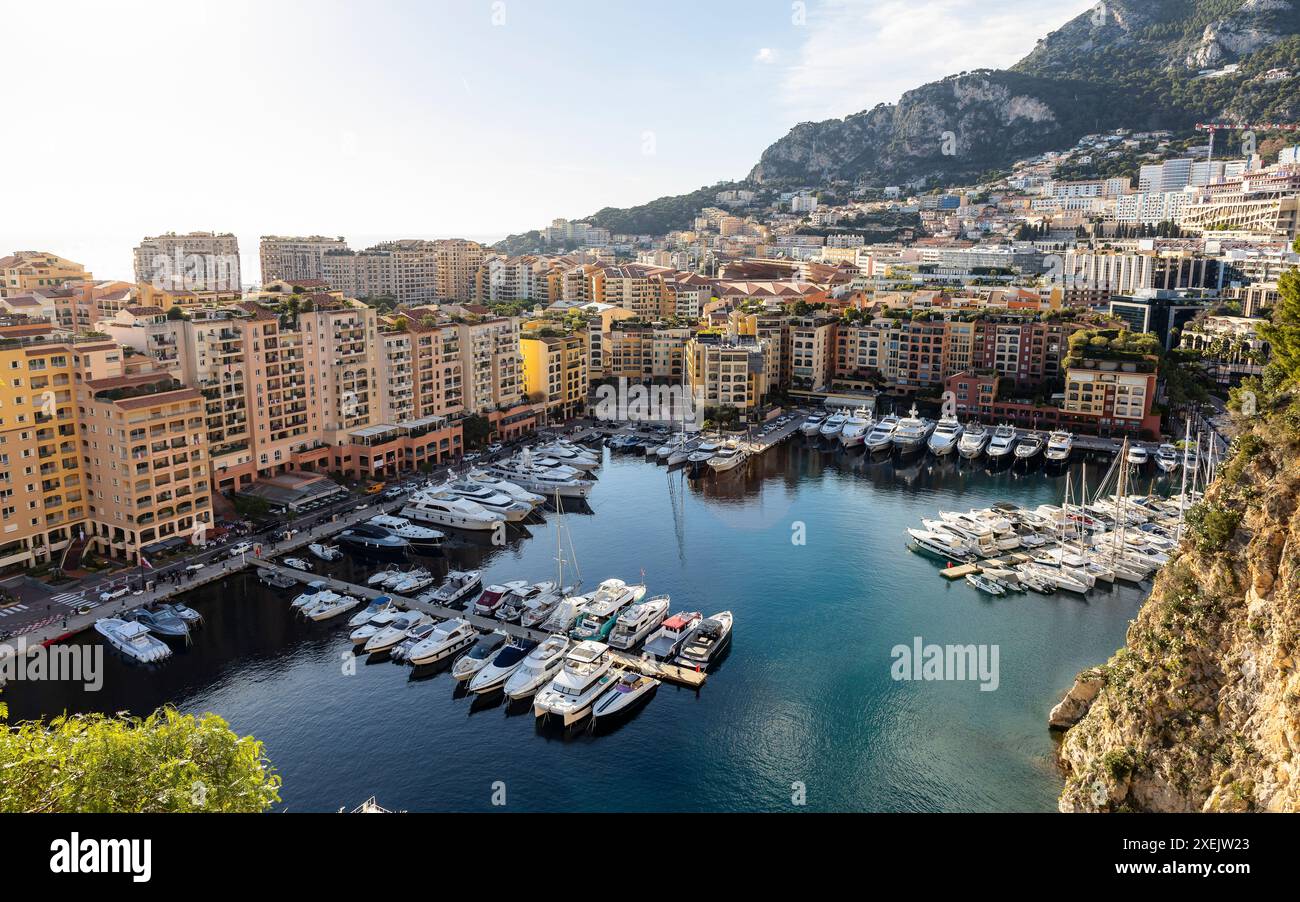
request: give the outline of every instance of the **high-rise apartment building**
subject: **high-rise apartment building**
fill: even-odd
[[[266,285],[278,280],[289,282],[324,279],[323,258],[328,251],[347,250],[347,245],[343,237],[333,238],[319,236],[301,237],[261,236],[259,249],[261,284]]]
[[[162,288],[204,291],[239,292],[242,288],[238,239],[231,233],[192,232],[182,235],[172,233],[146,238],[133,250],[135,282]]]

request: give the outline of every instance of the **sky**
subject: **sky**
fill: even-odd
[[[964,69],[1009,66],[1032,49],[1036,40],[1090,6],[1085,0],[574,0],[257,0],[44,1],[7,7],[4,67],[11,113],[0,146],[0,251],[46,249],[83,263],[99,278],[129,278],[132,248],[144,235],[201,230],[234,232],[240,240],[245,282],[257,279],[257,239],[262,234],[343,235],[358,249],[384,238],[462,236],[486,241],[612,206],[627,206],[747,174],[765,148],[798,122],[844,116],[897,98],[907,89]]]

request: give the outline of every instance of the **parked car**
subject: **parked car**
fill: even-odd
[[[382,482],[376,482],[366,488],[365,493],[368,495],[374,495],[384,491],[386,487],[386,483]]]
[[[254,550],[254,544],[250,542],[244,541],[231,546],[229,553],[230,557],[238,557]]]
[[[108,602],[127,595],[130,590],[124,586],[119,588],[111,589],[100,593],[100,602]]]

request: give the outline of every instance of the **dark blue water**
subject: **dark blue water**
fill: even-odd
[[[591,512],[564,515],[587,589],[609,576],[637,581],[643,569],[651,594],[671,593],[674,609],[736,612],[734,646],[699,693],[664,684],[646,707],[614,728],[568,731],[534,721],[530,710],[464,696],[446,673],[416,681],[407,667],[353,659],[344,625],[305,624],[248,573],[190,595],[208,621],[191,646],[154,671],[121,662],[109,651],[104,688],[93,695],[63,684],[14,684],[5,691],[12,720],[83,710],[146,712],[166,702],[189,712],[216,711],[241,733],[257,736],[283,779],[283,805],[290,810],[333,810],[375,794],[386,807],[413,810],[489,809],[493,783],[502,780],[512,810],[782,810],[791,807],[792,783],[804,784],[808,808],[820,810],[957,811],[1051,810],[1060,789],[1045,717],[1078,670],[1109,658],[1146,593],[1130,586],[1096,590],[1089,598],[1027,594],[993,599],[939,577],[937,563],[906,551],[906,528],[941,509],[963,509],[1008,500],[1030,505],[1060,500],[1065,479],[1041,471],[1019,474],[924,460],[907,468],[812,450],[791,443],[751,463],[748,471],[692,483],[636,457],[609,457],[591,499]],[[918,636],[928,642],[998,645],[1001,685],[982,693],[976,682],[895,682],[889,650]],[[499,548],[461,541],[436,566],[486,567],[488,581],[553,578],[556,516]],[[348,558],[331,567],[340,575],[369,573],[363,563]]]

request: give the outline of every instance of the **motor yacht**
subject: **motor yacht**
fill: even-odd
[[[864,444],[870,452],[883,452],[892,448],[894,433],[900,420],[898,416],[890,414],[876,422],[864,439]]]
[[[656,660],[663,661],[671,659],[680,649],[682,644],[695,626],[702,618],[702,612],[678,612],[664,620],[658,629],[647,638],[642,653]]]
[[[436,529],[416,524],[405,518],[388,515],[380,515],[372,518],[367,522],[390,530],[395,534],[407,540],[413,548],[421,549],[434,550],[441,548],[445,538],[445,534]]]
[[[519,616],[519,624],[526,628],[535,628],[540,626],[550,615],[563,598],[563,592],[559,588],[554,590],[530,595],[524,599]]]
[[[550,607],[560,598],[555,589],[555,583],[550,580],[529,585],[525,584],[507,594],[494,616],[503,622],[518,622],[526,610],[530,610],[529,603],[541,599],[538,606],[547,604],[545,599],[552,599]]]
[[[674,468],[686,463],[691,454],[695,453],[699,448],[699,441],[692,439],[680,445],[671,452],[666,461],[667,467]]]
[[[686,462],[692,471],[702,471],[717,453],[721,446],[722,442],[712,439],[705,439],[700,442],[695,451],[689,454]]]
[[[461,682],[469,680],[482,670],[505,644],[508,637],[499,631],[479,635],[472,647],[456,659],[451,668],[451,674],[454,680]]]
[[[347,595],[331,593],[334,597],[317,602],[304,609],[304,614],[310,619],[318,622],[331,619],[352,610],[361,604],[362,599]]]
[[[445,607],[460,607],[481,585],[482,571],[477,570],[469,571],[449,571],[443,583],[439,588],[417,597],[420,601]]]
[[[548,638],[529,652],[519,666],[508,678],[503,687],[503,691],[508,699],[517,700],[531,696],[551,681],[561,668],[571,644],[570,640],[564,636],[555,635]]]
[[[1039,433],[1029,432],[1021,436],[1016,442],[1013,448],[1014,457],[1017,462],[1029,463],[1039,456],[1043,452],[1045,445],[1044,438]]]
[[[486,617],[494,617],[506,598],[510,593],[527,585],[526,581],[519,580],[497,585],[488,585],[472,606],[472,613]]]
[[[956,417],[944,417],[937,422],[927,442],[930,451],[937,456],[946,456],[956,448],[964,432],[964,428]]]
[[[576,471],[570,471],[573,475],[567,475],[554,469],[526,463],[522,461],[512,461],[490,465],[487,469],[492,475],[511,481],[526,490],[550,498],[556,495],[565,498],[587,498],[596,484],[592,480],[578,476]]]
[[[963,433],[958,443],[958,453],[965,459],[976,459],[983,453],[989,442],[991,436],[987,427],[976,421],[972,421],[965,426]]]
[[[386,626],[376,631],[364,644],[364,651],[369,654],[378,655],[390,650],[405,638],[407,631],[412,629],[419,625],[432,622],[433,618],[429,615],[418,611],[408,611],[400,614],[396,617]]]
[[[661,681],[629,670],[621,672],[613,684],[596,702],[592,710],[593,719],[607,718],[630,711],[641,702],[649,697],[659,685]]]
[[[371,587],[378,587],[402,573],[398,565],[394,563],[390,563],[383,568],[371,574],[366,580],[366,584]]]
[[[995,596],[1003,596],[1006,592],[1006,588],[999,582],[987,575],[983,574],[972,573],[966,575],[965,579],[971,585],[980,591]]]
[[[355,624],[349,637],[354,645],[365,645],[377,633],[391,626],[402,613],[400,609],[389,607],[375,612],[360,624]]]
[[[748,460],[749,454],[738,442],[730,441],[725,443],[720,447],[715,455],[708,460],[708,466],[715,472],[726,472],[741,466]]]
[[[560,601],[538,628],[545,632],[568,634],[585,609],[590,600],[590,596],[586,595],[567,596]]]
[[[94,623],[95,630],[101,634],[110,645],[132,658],[145,663],[154,663],[172,656],[172,651],[165,642],[151,635],[148,628],[143,623],[115,618],[101,618]]]
[[[308,583],[304,588],[303,592],[296,596],[290,603],[292,608],[300,609],[314,600],[317,594],[328,591],[327,584],[324,580],[315,580]]]
[[[203,623],[203,616],[196,610],[180,602],[155,604],[155,608],[160,614],[177,617],[186,623],[191,629]]]
[[[633,648],[653,631],[659,627],[667,615],[670,603],[670,597],[665,595],[648,599],[633,604],[624,609],[618,616],[614,627],[609,636],[608,643],[613,648],[627,650]]]
[[[481,694],[491,692],[504,687],[510,678],[525,662],[530,654],[536,649],[538,644],[530,640],[516,639],[497,651],[490,661],[473,675],[467,687],[469,691]]]
[[[265,568],[258,568],[258,578],[260,582],[269,587],[276,589],[286,589],[294,587],[298,585],[298,580],[287,574],[282,573]]]
[[[1176,446],[1170,443],[1163,443],[1157,449],[1154,456],[1155,462],[1161,471],[1167,473],[1172,472],[1177,469],[1181,462],[1179,452]]]
[[[382,613],[391,612],[395,614],[401,611],[388,596],[379,596],[362,610],[352,616],[348,622],[349,627],[356,628],[366,624],[374,617]]]
[[[312,543],[307,546],[310,554],[323,561],[330,562],[337,561],[343,557],[342,551],[336,546],[319,543]]]
[[[491,488],[468,480],[458,480],[445,484],[444,491],[476,504],[486,510],[498,513],[508,522],[519,522],[528,516],[533,510],[533,505],[514,500],[510,497]]]
[[[473,644],[477,638],[477,633],[469,622],[463,619],[455,619],[438,624],[431,635],[412,646],[406,653],[407,662],[417,667],[442,662]]]
[[[996,427],[987,445],[987,454],[991,460],[998,461],[1006,459],[1011,455],[1017,440],[1017,432],[1013,426],[1004,424]]]
[[[975,559],[976,555],[969,544],[955,535],[945,531],[934,531],[909,528],[908,533],[913,541],[909,547],[913,550],[932,555],[944,560],[952,560],[965,562]]]
[[[819,435],[823,424],[826,418],[826,414],[814,413],[809,415],[800,427],[800,432],[805,436],[811,438]]]
[[[164,613],[160,611],[153,611],[143,608],[139,608],[126,614],[124,619],[133,620],[142,624],[154,635],[167,639],[187,639],[190,631],[189,626],[184,620],[177,616]]]
[[[935,428],[934,421],[919,416],[916,406],[912,405],[908,416],[900,419],[893,433],[892,440],[893,449],[900,455],[906,455],[917,452],[923,447]]]
[[[554,442],[538,446],[535,451],[539,455],[552,458],[567,466],[588,472],[600,468],[600,461],[598,457],[586,449],[582,449],[562,443]]]
[[[819,433],[822,438],[834,440],[838,438],[848,417],[847,413],[841,410],[833,413],[822,422]]]
[[[1061,463],[1068,462],[1070,458],[1074,441],[1073,435],[1067,431],[1059,430],[1050,433],[1044,454],[1047,461],[1055,463]]]
[[[308,572],[312,569],[310,562],[298,557],[287,557],[282,559],[281,564],[292,569]]]
[[[679,665],[705,671],[718,659],[731,640],[733,623],[733,616],[731,611],[723,611],[699,622],[687,637],[676,657],[676,661]]]
[[[396,594],[410,597],[415,595],[432,585],[436,581],[436,577],[430,572],[421,568],[407,573],[405,577],[391,586],[391,591]]]
[[[862,446],[868,433],[875,424],[869,408],[859,407],[846,419],[839,434],[839,439],[842,446],[848,448]]]
[[[338,538],[340,543],[362,553],[374,556],[397,556],[404,555],[410,547],[406,539],[400,537],[385,528],[365,523],[354,525],[342,531]]]
[[[612,631],[619,615],[624,608],[641,600],[647,591],[644,585],[629,585],[620,579],[607,579],[599,585],[578,617],[570,634],[577,640],[591,639],[604,641]]]
[[[1136,467],[1142,467],[1146,465],[1149,459],[1149,452],[1145,447],[1135,444],[1129,446],[1126,458],[1127,463]]]
[[[418,523],[474,531],[498,529],[507,520],[503,514],[488,510],[472,501],[448,492],[437,490],[424,490],[409,496],[401,511],[401,517]]]
[[[666,463],[673,454],[685,446],[688,440],[684,433],[677,433],[670,437],[665,443],[654,450],[654,456],[659,463]]]
[[[468,478],[476,483],[492,489],[511,498],[515,501],[528,504],[535,508],[543,504],[546,499],[540,494],[526,490],[520,486],[507,480],[493,475],[484,470],[475,470],[468,473]]]
[[[431,636],[438,626],[437,622],[431,620],[426,623],[421,623],[406,631],[404,638],[389,650],[389,659],[396,663],[405,663],[411,649],[420,642]]]
[[[579,642],[568,651],[561,669],[551,682],[534,696],[534,715],[540,717],[554,714],[561,717],[566,728],[586,717],[595,701],[613,682],[615,676],[611,673],[612,659],[604,643],[589,640]]]

